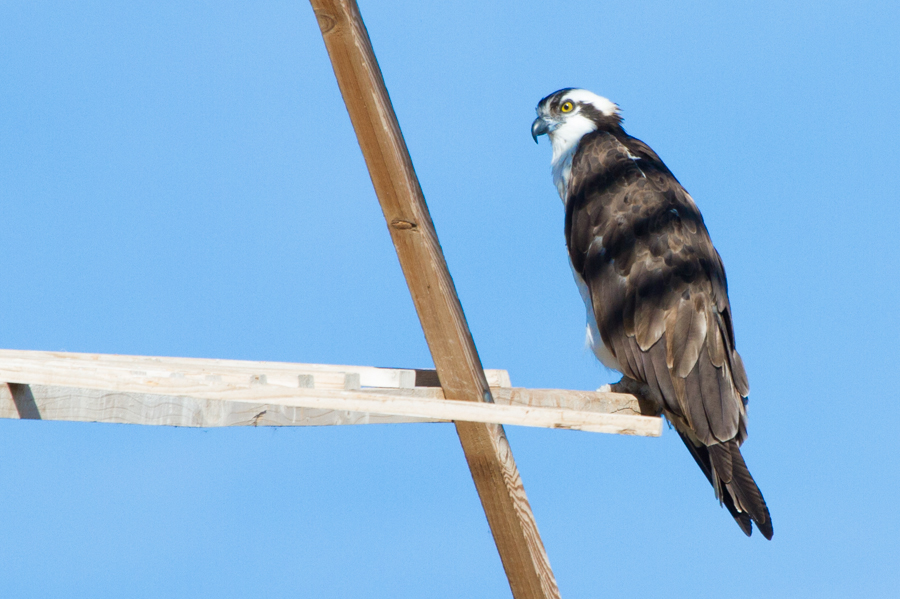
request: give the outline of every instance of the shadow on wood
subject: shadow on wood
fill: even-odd
[[[42,418],[29,384],[6,383],[15,404],[20,419],[28,419],[41,420]]]

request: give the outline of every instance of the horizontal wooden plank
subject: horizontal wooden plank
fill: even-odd
[[[0,384],[0,418],[152,425],[188,427],[261,426],[311,426],[432,422],[445,422],[439,420],[387,415],[264,404],[257,402],[225,401],[146,393],[130,393],[97,389],[41,385]]]
[[[152,380],[154,386],[180,388],[241,388],[257,385],[273,385],[291,388],[317,388],[311,384],[296,384],[297,378],[309,373],[330,373],[343,377],[357,372],[368,383],[380,381],[388,384],[381,387],[361,387],[374,392],[382,390],[408,389],[406,373],[413,373],[418,387],[436,387],[438,391],[423,396],[443,398],[435,371],[312,364],[96,354],[18,350],[0,350],[0,373],[4,381],[75,387],[97,387],[99,381],[104,389],[115,389],[117,381]],[[643,414],[638,399],[631,394],[511,388],[507,370],[489,370],[495,403],[565,408],[612,413]],[[319,388],[352,390],[360,387],[337,384],[337,379]],[[277,376],[288,372],[296,378],[289,384]],[[382,373],[371,375],[372,370],[402,373],[396,376]],[[400,388],[391,384],[401,382]]]
[[[654,436],[661,432],[660,419],[641,416],[639,403],[633,396],[619,393],[505,388],[494,388],[495,403],[446,401],[441,387],[334,389],[268,385],[267,376],[246,374],[260,367],[239,364],[217,365],[222,375],[209,376],[210,369],[201,368],[193,370],[155,367],[153,358],[117,357],[73,355],[52,356],[0,350],[0,380],[12,384],[5,392],[6,402],[0,409],[0,416],[14,418],[37,414],[41,418],[84,421],[121,422],[183,426],[308,425],[389,422],[458,421],[574,429],[587,431]],[[32,408],[15,399],[16,385],[31,385]],[[272,414],[261,420],[260,414]]]
[[[201,359],[183,359],[153,357],[0,350],[0,380],[14,382],[73,387],[101,388],[115,390],[118,381],[152,381],[153,387],[231,389],[259,385],[272,385],[279,368],[290,373],[313,372],[309,367],[323,367],[331,365],[316,365],[262,362],[220,361]],[[611,413],[642,414],[638,400],[631,394],[584,391],[509,388],[509,377],[505,370],[494,370],[494,379],[505,386],[491,388],[495,403],[529,406],[555,407]],[[415,371],[417,380],[425,380],[424,388],[420,387],[418,393],[425,397],[443,398],[443,392],[435,385],[436,375],[433,370]],[[405,387],[362,387],[370,392],[391,391],[411,388]],[[351,390],[357,388],[334,384],[321,388]],[[289,388],[316,388],[312,385],[274,385]],[[370,367],[341,366],[336,368],[360,371]],[[385,376],[382,380],[389,382],[397,379]],[[213,370],[211,362],[218,362]],[[164,369],[159,363],[169,364]]]
[[[410,387],[410,382],[437,383],[434,371],[269,362],[0,350],[0,381],[30,385],[34,413],[48,419],[198,426],[274,425],[289,426],[384,422],[467,421],[556,427],[625,434],[657,434],[658,422],[650,420],[624,420],[615,416],[638,416],[641,409],[633,395],[578,391],[494,388],[495,404],[463,409],[451,401],[448,409],[434,403],[445,398],[440,387]],[[0,417],[23,417],[22,403],[14,401],[14,393],[7,389],[5,405],[0,406]],[[510,384],[507,371],[493,371],[495,383]],[[362,387],[362,381],[385,384],[380,387]],[[314,386],[313,380],[325,382]]]
[[[612,414],[656,416],[658,415],[643,411],[640,401],[633,395],[619,392],[518,388],[491,388],[494,403],[512,405],[566,409],[577,411],[587,411]]]
[[[134,393],[52,385],[23,385],[14,383],[9,386],[0,384],[0,418],[141,424],[193,427],[246,426],[310,426],[428,422],[449,422],[439,419],[283,406],[277,405],[261,406],[256,402],[231,402],[149,393]],[[542,390],[510,388],[501,390],[494,396],[497,404],[539,407],[555,407],[598,412],[638,415],[632,396],[617,393],[605,394],[581,391]],[[439,399],[443,397],[442,390],[419,389],[412,392],[417,396]]]
[[[149,377],[131,380],[121,379],[114,382],[114,386],[104,398],[115,397],[116,393],[161,396],[192,399],[208,401],[201,406],[195,402],[187,402],[196,408],[218,413],[223,409],[218,402],[257,404],[262,411],[267,406],[370,413],[448,421],[476,422],[577,430],[628,435],[659,436],[662,430],[660,418],[559,408],[481,403],[439,399],[440,390],[436,388],[409,390],[407,395],[401,395],[364,391],[338,391],[326,389],[291,389],[271,386],[239,387],[230,385],[206,386],[191,385],[180,388],[171,384],[162,385]],[[108,380],[93,380],[83,375],[79,382],[79,388],[103,390],[110,384]],[[133,424],[173,424],[168,421],[142,420],[145,409],[132,409],[136,415]],[[14,402],[15,382],[10,391],[17,414],[22,415],[21,402]],[[199,422],[218,422],[220,417],[204,416]],[[148,400],[134,397],[134,401],[150,401],[156,404],[164,403],[157,399]],[[112,410],[121,418],[121,406],[113,406]],[[191,424],[190,426],[226,426],[222,424]],[[46,381],[37,381],[30,385],[47,385]],[[106,417],[97,417],[92,421],[107,421]],[[240,411],[252,410],[241,405]],[[11,405],[4,412],[12,414]],[[177,410],[172,403],[171,411]]]
[[[0,418],[116,423],[194,427],[245,426],[311,426],[429,422],[449,422],[441,419],[371,413],[271,405],[260,406],[259,402],[221,401],[152,393],[133,393],[100,389],[35,384],[27,385],[12,383],[10,387],[0,384]],[[495,403],[530,407],[551,407],[607,413],[639,415],[639,406],[631,394],[509,388],[495,390]],[[443,399],[442,389],[420,388],[406,393],[434,399]],[[388,390],[369,390],[368,393],[382,393]]]
[[[229,426],[287,426],[445,421],[463,421],[578,430],[657,437],[662,430],[659,418],[572,409],[478,403],[440,399],[441,389],[409,390],[408,395],[392,395],[362,391],[344,391],[263,387],[203,389],[192,386],[190,390],[180,391],[172,387],[161,388],[146,380],[132,383],[119,382],[117,390],[11,383],[0,388],[0,417],[13,418],[126,423],[202,427]]]
[[[266,384],[290,387],[309,387],[331,389],[355,388],[347,380],[347,375],[358,375],[358,387],[411,388],[415,386],[440,386],[434,369],[411,369],[362,366],[192,358],[123,355],[0,349],[0,362],[13,369],[17,364],[48,365],[55,369],[65,368],[91,370],[98,368],[140,373],[155,377],[183,377],[235,383],[257,380],[264,376]],[[508,371],[490,369],[485,371],[490,387],[511,387]]]

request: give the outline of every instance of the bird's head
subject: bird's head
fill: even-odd
[[[537,116],[532,125],[531,132],[536,143],[539,135],[548,134],[553,145],[569,145],[577,141],[584,135],[592,131],[620,126],[621,120],[617,105],[605,98],[583,89],[566,88],[555,92],[542,99],[536,107]]]

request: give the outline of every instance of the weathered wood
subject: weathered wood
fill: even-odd
[[[289,387],[311,387],[327,389],[348,389],[347,376],[356,376],[359,382],[358,387],[399,388],[411,388],[415,386],[438,386],[436,371],[425,369],[405,369],[362,366],[190,358],[38,351],[0,349],[0,361],[8,369],[19,363],[27,363],[34,367],[71,370],[116,369],[158,377],[181,377],[224,382],[242,383],[248,380],[264,380],[268,384]],[[488,369],[484,371],[490,387],[511,387],[507,370]]]
[[[228,401],[151,393],[133,393],[98,389],[31,384],[0,384],[0,418],[149,425],[188,427],[265,426],[312,426],[436,422],[444,422],[439,420],[318,408],[298,407],[253,401]]]
[[[492,402],[490,390],[451,278],[429,213],[364,24],[354,0],[311,0],[332,64],[417,311],[442,387],[448,397],[476,402]],[[457,431],[513,593],[517,599],[559,597],[559,592],[503,428],[498,425],[457,423]]]
[[[662,430],[660,419],[638,415],[616,414],[567,408],[445,400],[441,388],[402,389],[371,391],[340,391],[256,385],[240,386],[220,383],[172,385],[171,380],[146,377],[80,376],[78,388],[46,384],[58,380],[55,374],[42,379],[38,373],[28,377],[38,383],[26,384],[10,382],[5,391],[0,391],[0,417],[185,426],[207,426],[272,425],[356,424],[386,422],[438,422],[461,421],[566,429],[629,435],[658,436]],[[566,396],[567,392],[547,389],[540,393],[524,389],[535,404],[551,403],[553,395]],[[0,372],[0,378],[9,378],[8,373]],[[516,393],[505,394],[510,401]]]
[[[518,388],[498,388],[492,387],[491,389],[495,403],[501,404],[565,409],[575,411],[587,411],[610,414],[657,416],[644,411],[639,399],[633,395],[619,392]]]
[[[244,422],[240,419],[255,407],[242,405],[227,409],[217,405],[203,408],[195,399],[259,403],[269,398],[275,413],[299,409],[313,410],[276,416],[281,425],[329,425],[328,411],[334,412],[334,424],[381,422],[471,420],[479,422],[543,426],[625,434],[658,434],[659,421],[595,417],[581,412],[632,416],[641,414],[639,402],[632,394],[494,387],[495,403],[533,409],[530,415],[489,405],[470,409],[465,406],[447,407],[402,402],[421,398],[429,400],[446,399],[441,387],[360,387],[360,374],[374,369],[367,367],[208,360],[13,350],[0,350],[0,381],[68,389],[44,396],[56,419],[163,424],[186,426],[228,426],[222,414],[237,414],[236,425]],[[304,383],[303,372],[322,372],[341,377],[345,384],[320,387]],[[376,369],[382,371],[377,378],[389,384],[412,377],[412,370],[397,369],[398,374],[409,373],[409,377],[389,376],[390,369]],[[26,418],[19,401],[7,404],[4,416]],[[492,378],[502,385],[510,385],[507,371],[493,371]],[[415,371],[415,378],[427,384],[432,382],[434,371]],[[180,396],[186,406],[179,409],[174,401],[151,396]],[[285,373],[290,384],[273,384],[269,381]],[[108,391],[101,397],[89,390]],[[210,410],[210,417],[199,413],[203,409]],[[329,372],[337,368],[351,372]],[[401,402],[391,403],[391,395]],[[552,408],[542,412],[536,408]]]

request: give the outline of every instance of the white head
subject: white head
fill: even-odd
[[[540,101],[536,109],[537,117],[532,125],[532,135],[536,142],[539,135],[548,134],[553,147],[554,163],[564,153],[574,147],[584,135],[602,128],[620,127],[621,121],[618,106],[609,100],[584,89],[565,88],[549,95]]]

